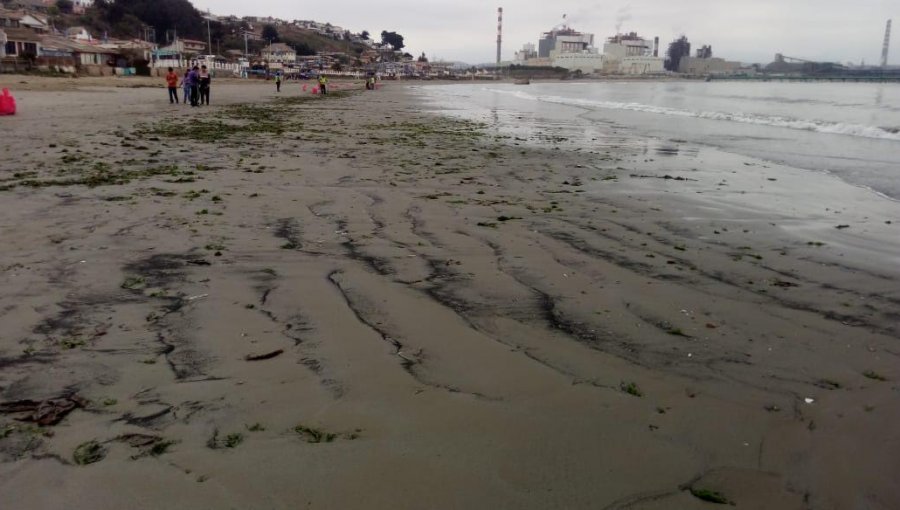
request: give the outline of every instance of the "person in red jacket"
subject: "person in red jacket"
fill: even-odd
[[[166,76],[166,80],[168,88],[169,94],[170,104],[178,104],[179,100],[177,90],[179,80],[179,76],[175,73],[173,68],[169,66],[168,70],[168,74]]]

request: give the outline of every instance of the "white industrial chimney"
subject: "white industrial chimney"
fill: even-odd
[[[503,8],[499,6],[498,11],[498,21],[497,44],[497,52],[496,61],[498,68],[501,64],[502,52],[502,34],[503,12]]]
[[[882,56],[882,60],[881,63],[882,67],[886,67],[888,63],[891,36],[892,20],[888,19],[886,27]]]

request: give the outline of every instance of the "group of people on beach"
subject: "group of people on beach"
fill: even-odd
[[[183,77],[179,77],[172,67],[169,67],[166,79],[169,92],[169,99],[171,104],[179,104],[178,89],[180,80],[180,85],[183,90],[183,104],[190,102],[192,107],[197,107],[204,104],[209,106],[210,102],[211,76],[206,65],[199,66],[195,65],[186,70]]]
[[[328,91],[328,79],[325,75],[321,74],[317,77],[318,87],[318,93],[323,95],[327,95]],[[281,72],[274,74],[274,80],[276,87],[276,92],[280,93],[282,84],[285,80],[285,76]],[[306,90],[305,86],[303,90]]]
[[[206,65],[194,65],[186,70],[183,76],[179,76],[172,67],[168,68],[166,79],[171,104],[190,103],[192,107],[210,104],[211,75]],[[327,95],[329,87],[327,77],[320,73],[317,78],[318,86],[316,92],[322,95]],[[366,80],[365,86],[367,90],[376,90],[377,77],[371,73]],[[274,77],[277,92],[281,93],[281,87],[285,77],[282,73],[276,73]],[[183,90],[182,102],[179,99],[178,90],[180,86]]]

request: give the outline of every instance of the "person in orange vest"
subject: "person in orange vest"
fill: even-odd
[[[177,91],[179,79],[178,73],[175,73],[173,68],[169,66],[168,71],[166,76],[166,80],[169,93],[169,99],[171,104],[178,104],[179,100]]]

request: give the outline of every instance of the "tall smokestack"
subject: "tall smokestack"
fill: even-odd
[[[888,19],[886,27],[882,56],[882,60],[881,63],[882,67],[886,67],[888,63],[889,50],[890,46],[891,32],[892,24],[892,20]]]
[[[659,55],[659,47],[660,39],[658,36],[654,38],[654,42],[653,57],[658,57]]]
[[[497,45],[497,53],[496,62],[498,67],[500,66],[502,57],[502,32],[503,12],[503,8],[499,6],[498,11],[498,22]]]

